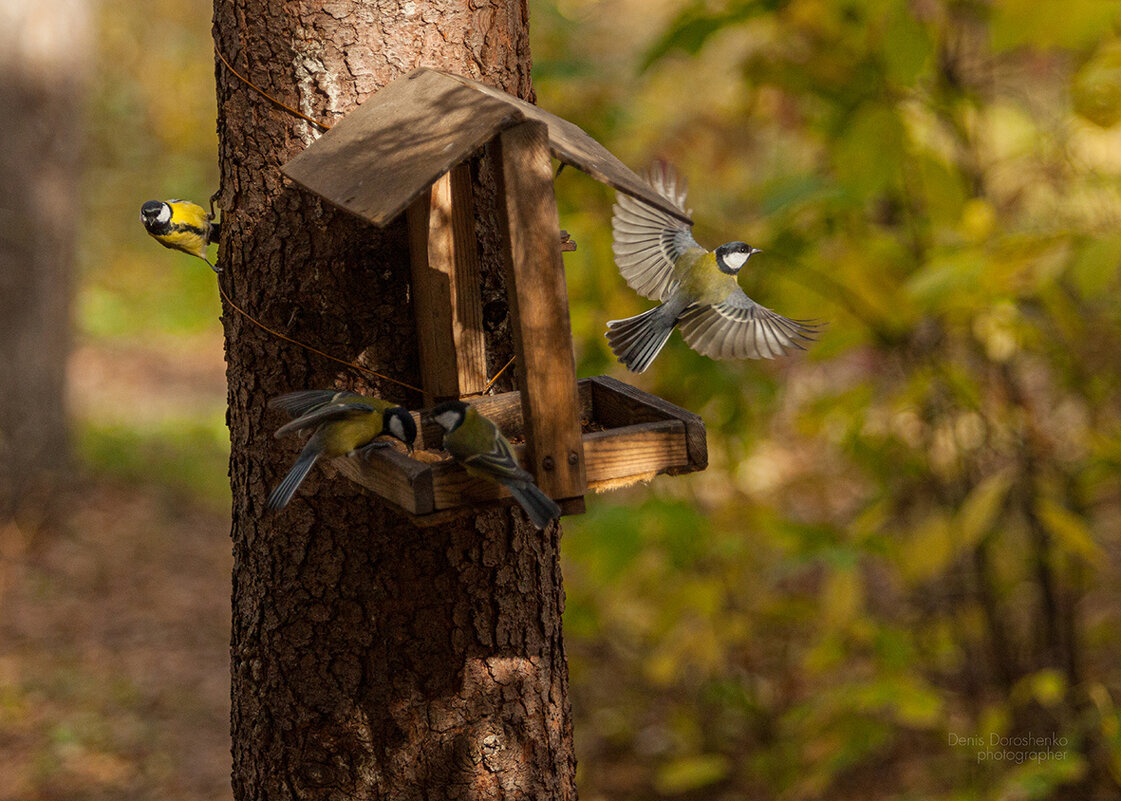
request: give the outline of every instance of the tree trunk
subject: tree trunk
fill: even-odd
[[[84,0],[45,0],[33,4],[20,0],[0,0],[0,106],[12,116],[4,137],[4,155],[0,162],[0,518],[39,513],[68,466],[65,372],[70,339],[70,301],[80,190],[81,110],[89,50],[89,18]]]
[[[271,437],[283,420],[265,401],[281,392],[338,385],[368,390],[417,409],[420,396],[378,379],[368,383],[322,358],[263,331],[227,304],[223,312],[228,364],[234,555],[232,659],[232,720],[235,799],[575,798],[573,753],[561,624],[563,594],[558,557],[559,525],[539,533],[508,507],[491,508],[436,528],[421,528],[329,469],[317,466],[286,510],[266,513],[265,498],[293,462],[300,443]],[[223,224],[220,283],[236,304],[270,327],[341,358],[359,361],[387,375],[418,385],[417,344],[409,291],[410,271],[405,220],[379,231],[325,205],[283,179],[278,168],[314,139],[313,129],[255,93],[219,64],[218,87]],[[531,100],[526,4],[523,0],[292,3],[264,0],[215,0],[216,45],[231,64],[272,96],[329,125],[381,86],[419,65],[463,73]],[[493,184],[486,154],[472,161],[478,216],[488,367],[492,375],[512,353]]]

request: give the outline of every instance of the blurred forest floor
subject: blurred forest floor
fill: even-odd
[[[0,796],[4,801],[126,799],[210,801],[230,798],[228,639],[231,561],[228,515],[209,500],[170,485],[159,472],[144,479],[88,470],[75,482],[52,519],[35,528],[9,525],[0,538]],[[199,359],[170,362],[153,351],[85,347],[76,353],[71,364],[77,414],[115,402],[112,395],[140,387],[145,409],[184,402],[184,386],[211,387],[224,384],[224,366],[218,349]],[[119,382],[95,382],[110,360]],[[129,376],[160,376],[130,388]]]

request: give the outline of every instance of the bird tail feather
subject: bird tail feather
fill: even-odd
[[[635,373],[642,373],[647,369],[666,343],[676,323],[677,311],[669,304],[663,304],[630,318],[609,321],[607,335],[611,349],[619,361]]]
[[[536,485],[526,482],[512,483],[506,485],[514,498],[523,508],[536,528],[540,530],[544,529],[551,521],[560,517],[562,511],[558,504],[542,492]]]
[[[289,502],[297,489],[308,474],[320,455],[319,449],[306,446],[291,469],[279,485],[273,490],[268,499],[267,506],[270,510],[277,511],[284,508]],[[314,443],[308,442],[309,446]]]

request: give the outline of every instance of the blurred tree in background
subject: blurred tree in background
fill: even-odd
[[[88,4],[82,0],[49,0],[32,6],[17,0],[0,0],[0,107],[10,109],[15,119],[5,138],[4,157],[0,164],[0,526],[13,519],[32,530],[46,517],[70,467],[65,373],[70,343],[69,321],[72,277],[76,248],[75,203],[80,184],[80,159],[84,130],[80,111],[88,85],[91,30]]]
[[[1118,352],[1121,348],[1121,43],[1117,4],[1098,0],[711,0],[543,0],[530,4],[535,85],[541,105],[578,123],[636,169],[664,156],[690,178],[697,238],[708,246],[739,237],[763,249],[740,280],[750,296],[791,316],[825,319],[829,328],[807,354],[778,362],[714,362],[697,356],[675,336],[648,374],[631,377],[609,359],[603,323],[649,306],[625,286],[610,258],[610,195],[595,182],[567,169],[556,182],[563,223],[580,245],[565,256],[580,375],[610,372],[705,415],[712,463],[706,472],[590,499],[588,515],[565,520],[566,615],[583,799],[1113,799],[1121,781],[1121,596],[1121,401]],[[80,451],[96,472],[157,484],[228,509],[218,302],[206,265],[149,242],[135,219],[141,201],[175,195],[203,201],[215,188],[214,98],[208,0],[152,0],[140,11],[121,0],[104,0],[98,18],[99,59],[82,226],[77,352],[72,363]],[[26,698],[71,698],[79,683],[64,674]],[[171,769],[157,761],[137,782]],[[165,710],[160,736],[179,716]]]
[[[76,295],[76,353],[71,368],[77,451],[97,470],[134,482],[158,481],[180,491],[200,495],[210,507],[229,510],[228,444],[220,307],[213,277],[197,259],[156,249],[138,222],[139,207],[145,200],[181,197],[204,205],[218,185],[214,66],[210,33],[211,4],[203,0],[151,0],[141,8],[124,0],[100,0],[96,8],[96,79],[91,91],[79,261],[81,276]]]

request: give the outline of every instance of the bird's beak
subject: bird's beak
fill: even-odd
[[[750,249],[749,256],[752,255],[763,252],[760,249],[752,247]]]

